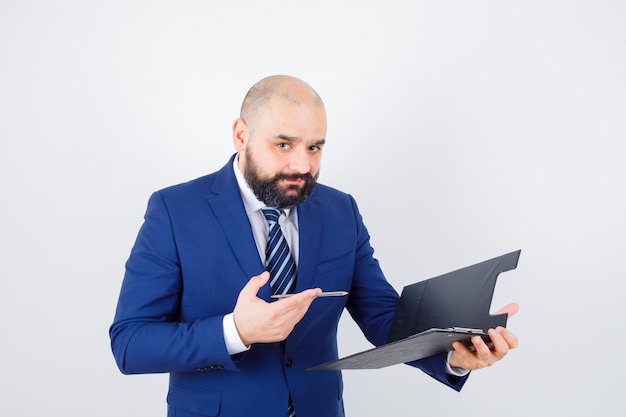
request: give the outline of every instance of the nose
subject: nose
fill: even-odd
[[[309,155],[304,151],[300,151],[296,152],[293,152],[289,164],[289,168],[292,172],[296,172],[300,174],[305,174],[309,172],[311,168],[311,165],[309,159]]]

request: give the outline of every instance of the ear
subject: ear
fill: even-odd
[[[237,118],[234,122],[232,127],[233,133],[233,142],[235,149],[239,152],[243,151],[248,142],[249,136],[249,129],[245,121],[241,118]]]

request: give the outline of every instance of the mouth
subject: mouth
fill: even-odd
[[[305,183],[305,181],[303,178],[299,177],[297,178],[283,178],[283,181],[288,185],[297,185],[297,186],[301,185]]]
[[[294,175],[285,175],[281,176],[280,181],[288,187],[300,187],[304,186],[306,182],[306,178],[302,175],[296,175],[298,174]]]

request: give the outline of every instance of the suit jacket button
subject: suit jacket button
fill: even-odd
[[[292,367],[294,362],[292,358],[288,358],[285,362],[285,366],[288,368],[291,368]]]

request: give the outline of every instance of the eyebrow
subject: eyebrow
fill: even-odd
[[[302,139],[298,137],[291,136],[283,134],[278,134],[276,139],[286,140],[284,141],[293,142],[298,142],[302,141]],[[324,138],[314,141],[313,145],[324,145],[326,141]]]

